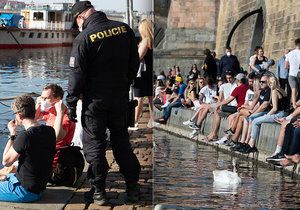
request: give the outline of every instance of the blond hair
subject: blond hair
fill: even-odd
[[[146,39],[147,41],[147,47],[151,49],[153,48],[153,38],[154,40],[153,31],[153,22],[151,20],[147,19],[143,19],[140,23],[139,27],[139,31],[141,36],[143,40]]]

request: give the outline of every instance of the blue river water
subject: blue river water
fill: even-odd
[[[59,47],[57,48],[27,49],[21,50],[0,50],[0,156],[2,161],[2,153],[7,141],[7,137],[8,133],[7,124],[14,117],[10,107],[12,100],[5,100],[22,94],[33,92],[40,94],[44,85],[48,83],[55,83],[61,85],[66,91],[69,69],[68,65],[69,57],[71,51],[71,47]]]
[[[154,204],[164,206],[168,209],[272,209],[300,209],[300,180],[293,179],[289,176],[277,171],[262,167],[248,161],[236,159],[237,166],[236,170],[242,181],[242,185],[217,185],[214,181],[213,170],[224,170],[233,171],[233,159],[230,155],[220,152],[214,148],[191,141],[187,139],[171,135],[165,132],[155,130],[153,138],[155,142],[154,153],[154,184],[153,188],[154,200]]]

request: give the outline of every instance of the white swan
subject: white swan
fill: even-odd
[[[241,184],[241,179],[236,172],[233,172],[225,170],[216,170],[214,171],[213,172],[214,178],[214,182],[222,183],[228,185],[228,184],[231,185],[231,184],[234,185]]]
[[[213,193],[218,193],[216,194],[225,193],[235,194],[237,193],[237,189],[238,187],[242,182],[241,178],[238,175],[236,171],[236,161],[234,157],[233,162],[233,164],[234,168],[232,173],[232,171],[224,170],[217,170],[213,171],[214,178],[213,189]]]

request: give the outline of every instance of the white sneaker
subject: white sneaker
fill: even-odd
[[[153,128],[154,127],[152,118],[150,118],[147,125],[148,128]]]
[[[191,120],[187,120],[189,121],[185,121],[184,120],[183,125],[188,126],[194,124]]]
[[[217,141],[213,143],[219,145],[224,145],[227,140],[228,140],[226,136],[223,137]]]
[[[191,134],[190,133],[190,138],[196,138],[194,137],[198,136],[199,133],[198,130],[193,130]]]
[[[167,101],[164,105],[161,106],[161,108],[165,108],[171,103]]]
[[[136,127],[128,127],[128,130],[132,131],[136,131],[140,128]]]

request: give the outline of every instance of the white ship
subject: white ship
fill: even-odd
[[[0,14],[0,49],[23,48],[38,48],[45,47],[66,46],[70,46],[76,34],[71,28],[72,22],[71,8],[72,4],[68,3],[54,3],[50,5],[27,5],[25,9],[21,10],[21,15],[11,14]]]

